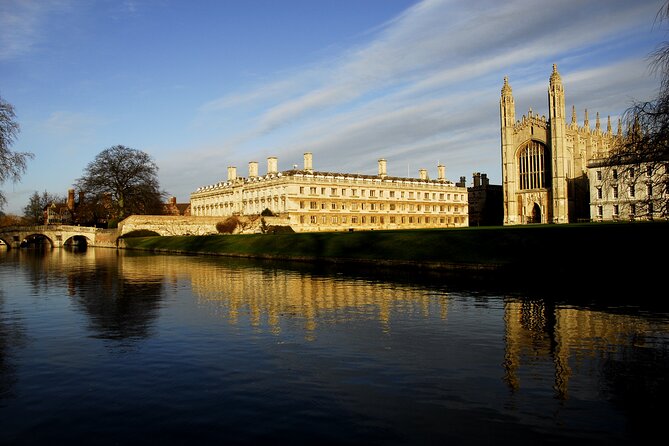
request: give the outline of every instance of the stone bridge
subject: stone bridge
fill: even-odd
[[[0,228],[0,245],[4,244],[11,248],[18,248],[28,243],[36,241],[44,241],[49,244],[54,248],[70,245],[78,245],[108,247],[116,247],[118,232],[116,229],[109,230],[92,227],[60,225],[42,225],[40,226],[13,226]]]

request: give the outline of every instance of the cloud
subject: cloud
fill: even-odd
[[[49,15],[55,12],[66,10],[70,7],[70,2],[66,0],[3,0],[0,4],[0,61],[9,60],[27,53],[44,38],[43,29],[47,22]]]

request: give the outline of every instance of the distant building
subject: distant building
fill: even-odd
[[[163,207],[163,211],[165,215],[173,215],[190,216],[190,203],[177,203],[176,197],[170,197],[170,199],[165,203]]]
[[[595,159],[588,164],[590,186],[590,210],[593,221],[629,220],[651,220],[663,217],[662,211],[666,204],[666,194],[664,180],[669,173],[669,161],[663,164],[654,163],[642,164],[637,163],[621,164],[611,164],[605,159]]]
[[[467,188],[468,192],[469,226],[495,226],[503,224],[503,185],[490,185],[487,175],[477,172],[473,174],[473,186]]]
[[[72,224],[75,222],[76,210],[83,201],[83,193],[80,193],[79,202],[75,202],[75,189],[69,189],[67,199],[65,203],[60,203],[52,202],[46,205],[43,211],[44,219],[44,224]]]
[[[430,180],[426,169],[420,169],[418,178],[391,177],[387,175],[386,160],[378,160],[378,175],[368,175],[314,171],[312,163],[312,154],[308,152],[304,154],[304,168],[279,171],[277,157],[268,157],[267,162],[267,173],[262,176],[258,174],[258,162],[249,162],[249,177],[238,177],[236,167],[228,167],[228,179],[212,185],[201,187],[191,194],[191,216],[206,216],[259,215],[266,209],[287,219],[295,232],[422,228],[459,227],[468,226],[468,211],[467,188],[446,180],[444,165],[437,166],[437,180]]]
[[[501,92],[500,106],[504,225],[536,223],[567,223],[590,219],[589,166],[592,160],[605,158],[621,135],[620,120],[618,124],[617,134],[613,134],[609,117],[605,130],[601,126],[599,113],[596,118],[595,128],[591,129],[586,109],[583,126],[577,125],[576,110],[572,107],[571,123],[567,122],[565,110],[565,96],[561,78],[555,64],[550,78],[548,92],[549,118],[533,114],[531,109],[521,120],[516,120],[514,97],[506,77]]]

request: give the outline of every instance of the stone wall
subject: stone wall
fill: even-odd
[[[146,215],[133,215],[120,222],[118,226],[118,235],[121,236],[133,231],[140,230],[148,230],[153,231],[163,236],[188,235],[202,235],[217,234],[216,224],[225,220],[227,217],[164,216]],[[251,218],[244,216],[239,216],[239,220],[243,222],[243,228],[239,228],[234,233],[239,233],[241,229],[243,233],[255,233],[260,232],[261,222],[261,217]],[[289,219],[281,217],[262,217],[267,225],[281,225],[285,226],[289,225]]]

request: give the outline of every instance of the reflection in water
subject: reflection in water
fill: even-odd
[[[508,434],[518,444],[585,438],[611,444],[640,438],[659,429],[669,387],[669,318],[666,313],[643,313],[635,306],[621,306],[622,296],[616,296],[617,307],[591,306],[578,302],[483,290],[478,282],[460,283],[456,289],[444,276],[396,276],[303,265],[218,258],[156,255],[91,248],[82,253],[59,250],[43,252],[9,251],[0,255],[0,391],[7,401],[43,401],[39,384],[22,388],[21,381],[43,381],[47,375],[30,375],[32,370],[56,370],[45,388],[63,386],[76,404],[83,392],[94,420],[114,416],[127,424],[124,409],[143,419],[135,428],[150,434],[187,422],[201,427],[199,432],[225,432],[235,444],[262,430],[277,441],[286,440],[309,425],[316,440],[339,438],[339,443],[374,442],[415,444],[440,439],[484,443]],[[71,369],[54,359],[41,368],[24,365],[28,358],[39,363],[40,355],[60,355],[78,365]],[[3,291],[6,286],[30,290],[21,301]],[[76,386],[77,380],[98,386],[100,397]],[[137,391],[147,402],[147,408],[131,411]],[[32,421],[21,421],[15,432],[29,429]],[[110,442],[126,440],[118,430]],[[84,328],[73,327],[82,314]],[[77,377],[62,384],[60,375]],[[44,417],[53,417],[53,409],[45,409]],[[100,365],[86,361],[102,357]]]

